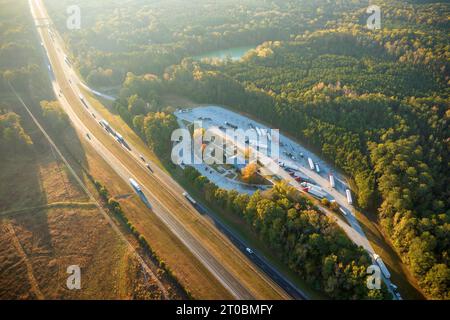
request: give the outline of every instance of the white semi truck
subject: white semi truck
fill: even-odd
[[[331,188],[335,188],[335,180],[333,175],[331,174],[330,173],[329,178]]]
[[[349,189],[346,189],[346,195],[348,203],[348,204],[352,205],[353,203],[351,192]]]
[[[183,195],[189,202],[195,206],[198,203],[186,192],[184,192]]]
[[[375,254],[373,254],[373,257],[376,262],[380,268],[380,269],[385,277],[388,279],[391,277],[390,273],[379,255]]]
[[[315,168],[317,173],[320,173],[320,168],[318,163],[315,163]]]
[[[315,166],[313,161],[309,156],[308,161],[309,165],[311,170],[315,170]]]
[[[301,185],[305,190],[306,191],[312,195],[320,199],[322,199],[326,197],[326,193],[324,192],[323,192],[322,188],[319,187],[310,183],[304,182],[302,182]]]
[[[141,194],[142,192],[142,190],[139,184],[132,178],[130,178],[129,181],[131,185],[136,192]]]

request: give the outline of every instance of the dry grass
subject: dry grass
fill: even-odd
[[[134,257],[123,243],[121,243],[106,221],[95,209],[87,210],[51,209],[31,212],[27,215],[22,215],[13,219],[0,219],[0,226],[5,230],[11,230],[15,232],[2,232],[0,240],[0,299],[33,299],[41,297],[47,299],[131,299],[138,293],[142,295],[142,287],[137,293],[133,288],[141,286],[138,266]],[[67,290],[66,283],[68,275],[66,271],[69,265],[79,265],[81,269],[82,290]],[[159,298],[159,292],[150,283],[146,291],[156,293],[147,298]]]
[[[113,230],[106,220],[74,181],[60,161],[57,162],[45,141],[35,130],[31,130],[34,143],[32,153],[20,154],[6,160],[2,159],[0,174],[0,299],[158,299],[162,296],[159,289],[149,278],[145,278],[135,256]],[[67,268],[71,265],[79,265],[81,269],[81,290],[72,291],[67,289]],[[72,137],[74,146],[79,145],[78,139],[69,128],[64,134]]]
[[[200,299],[231,299],[232,297],[228,291],[221,285],[217,281],[205,268],[164,224],[158,217],[151,212],[133,192],[129,186],[119,177],[115,174],[98,154],[94,150],[84,143],[85,147],[86,164],[91,174],[104,185],[106,186],[112,197],[119,201],[127,217],[141,234],[145,237],[152,248],[164,262],[168,265],[184,287],[188,289],[195,298]],[[66,141],[67,145],[71,145],[70,141]],[[94,193],[94,188],[90,187]]]

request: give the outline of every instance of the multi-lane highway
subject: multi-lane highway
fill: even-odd
[[[150,173],[141,159],[136,146],[130,145],[131,152],[115,141],[113,137],[102,128],[98,122],[102,115],[86,100],[84,105],[80,100],[81,91],[79,86],[82,82],[71,68],[69,64],[64,61],[66,56],[62,40],[56,31],[51,28],[52,24],[41,1],[37,0],[29,0],[31,9],[49,66],[53,88],[58,99],[76,129],[84,136],[88,135],[90,144],[121,178],[128,183],[129,178],[133,178],[142,186],[142,190],[152,204],[152,210],[218,281],[237,299],[271,299],[306,298],[300,291],[291,287],[292,285],[262,259],[256,261],[241,251],[244,244],[240,241],[236,248],[236,240],[230,241],[229,236],[223,229],[219,231],[209,220],[201,216],[198,212],[182,195],[184,190],[168,175],[156,165],[152,165],[154,172]]]

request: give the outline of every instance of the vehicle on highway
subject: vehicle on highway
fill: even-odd
[[[346,216],[347,216],[347,212],[341,207],[338,209]]]
[[[130,178],[129,181],[131,185],[136,192],[140,194],[142,193],[142,190],[139,184],[132,178]]]
[[[82,94],[79,94],[80,101],[81,101],[85,108],[86,107],[88,110],[89,108],[85,100],[85,99]]]
[[[88,132],[86,135],[86,136],[90,141],[91,139],[91,138]]]
[[[194,205],[198,204],[197,203],[187,192],[184,192],[183,195],[186,199]]]
[[[247,247],[246,250],[247,253],[250,254],[254,254],[253,250]]]
[[[147,163],[146,166],[149,170],[150,171],[153,173],[153,169],[151,167],[149,163]]]
[[[71,67],[71,63],[68,57],[66,56],[64,56],[64,60],[66,64],[70,67]]]
[[[385,277],[388,279],[391,277],[390,273],[381,258],[378,254],[373,254],[373,257],[376,262],[380,268],[380,269]]]
[[[140,159],[144,162],[146,162],[146,161],[143,155],[139,155]]]
[[[95,120],[96,117],[94,113],[91,113],[92,116]]]
[[[114,136],[116,135],[115,131],[114,131],[106,120],[100,120],[99,123],[106,131],[110,133]]]

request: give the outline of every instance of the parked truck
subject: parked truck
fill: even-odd
[[[385,277],[388,279],[391,277],[390,273],[379,255],[375,254],[373,254],[373,257],[376,262],[380,268],[380,269]]]
[[[322,199],[326,197],[326,195],[321,188],[317,186],[310,183],[304,182],[302,182],[301,185],[303,188],[303,190],[314,196],[319,199]]]
[[[351,192],[349,189],[346,189],[346,195],[348,203],[348,204],[352,205],[353,204]]]
[[[224,125],[225,123],[225,125],[230,127],[234,129],[238,129],[238,126],[235,125],[226,121],[225,121]]]
[[[311,170],[315,170],[315,166],[313,161],[309,156],[308,161],[309,165]]]
[[[315,163],[315,168],[317,173],[320,173],[320,168],[318,163]]]
[[[335,188],[335,182],[333,174],[330,174],[329,177],[330,184],[331,188]]]
[[[322,199],[326,197],[326,195],[322,192],[315,188],[308,188],[308,193],[312,194],[312,195],[321,200]]]

